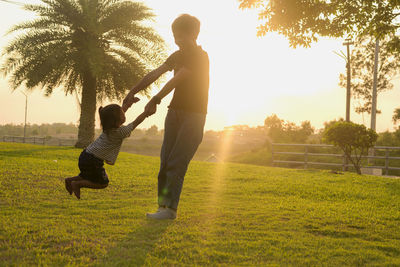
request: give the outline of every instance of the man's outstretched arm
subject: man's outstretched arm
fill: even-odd
[[[162,99],[163,98],[167,95],[180,83],[188,76],[190,75],[190,70],[189,70],[185,68],[181,68],[175,75],[175,76],[168,81],[160,91],[160,92],[151,99],[147,105],[146,104],[145,110],[149,115],[154,114],[156,111],[156,105],[160,103]]]
[[[138,103],[136,102],[140,101],[140,99],[134,96],[133,95],[133,99],[132,97],[129,103],[124,102],[126,103],[123,103],[122,108],[123,112],[125,112],[131,107],[133,103]]]
[[[169,66],[168,65],[164,63],[159,67],[150,72],[141,79],[130,91],[124,99],[123,102],[123,108],[132,104],[135,94],[146,88],[155,81],[163,74],[169,70]]]

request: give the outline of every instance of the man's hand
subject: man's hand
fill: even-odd
[[[148,104],[145,107],[145,111],[148,117],[149,116],[150,116],[156,113],[157,109],[157,103],[153,102],[155,101],[150,100]]]
[[[131,96],[128,95],[123,101],[122,108],[125,113],[130,107],[131,107],[133,103],[137,103],[140,99],[134,96],[135,95]]]

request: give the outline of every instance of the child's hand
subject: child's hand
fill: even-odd
[[[130,97],[129,96],[127,97],[123,100],[122,108],[124,111],[124,112],[130,108],[133,104],[134,103],[136,103],[141,100],[140,99],[134,96]]]

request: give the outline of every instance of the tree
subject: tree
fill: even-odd
[[[388,131],[381,133],[379,133],[378,139],[376,143],[376,145],[381,146],[398,146],[398,140],[396,135],[395,134]]]
[[[301,124],[300,129],[298,134],[303,141],[304,139],[304,143],[307,139],[307,138],[313,134],[315,130],[312,126],[310,122],[311,121],[303,121]]]
[[[276,32],[285,36],[289,39],[290,45],[294,47],[299,46],[303,46],[308,47],[313,42],[317,41],[319,37],[332,37],[336,38],[351,35],[359,35],[382,36],[391,35],[391,45],[398,50],[400,39],[395,34],[400,26],[396,20],[400,13],[400,2],[393,0],[356,0],[352,1],[346,0],[293,0],[289,1],[275,0],[239,0],[241,9],[251,8],[259,10],[259,19],[263,22],[258,28],[258,35],[262,36],[269,32]]]
[[[24,83],[27,88],[32,89],[39,87],[44,90],[46,95],[51,95],[54,89],[62,85],[66,94],[71,94],[77,91],[81,96],[81,110],[78,137],[76,147],[85,147],[93,140],[95,123],[96,101],[106,99],[113,100],[122,98],[125,92],[153,67],[161,62],[164,57],[164,44],[162,39],[151,27],[145,26],[143,22],[149,20],[154,16],[148,7],[141,3],[121,0],[43,0],[43,5],[24,5],[26,10],[34,12],[38,15],[37,19],[14,26],[9,32],[18,34],[8,45],[5,50],[6,59],[2,69],[6,76],[10,74],[14,90]]]
[[[280,137],[282,137],[283,127],[283,125],[284,121],[278,118],[279,117],[275,114],[273,114],[265,119],[264,124],[268,136],[275,142],[281,142]]]
[[[351,56],[352,67],[352,89],[353,97],[362,101],[364,103],[360,106],[354,110],[358,113],[368,112],[366,113],[371,114],[372,104],[372,96],[375,49],[375,42],[374,38],[368,37],[359,37]],[[387,38],[380,42],[379,65],[378,71],[377,88],[377,93],[393,89],[393,85],[391,81],[397,72],[397,70],[400,66],[399,60],[389,47],[389,39]],[[347,85],[347,74],[340,74],[340,80],[339,85],[345,89]],[[376,113],[381,113],[378,109]]]
[[[340,148],[344,153],[346,157],[353,165],[357,173],[361,175],[361,170],[360,165],[362,156],[367,152],[369,148],[372,148],[378,137],[377,133],[373,129],[368,129],[363,125],[357,124],[350,122],[339,121],[330,126],[324,133],[324,138],[326,142],[331,143],[336,146]]]
[[[394,113],[392,117],[392,119],[395,125],[400,119],[400,108],[396,108],[394,111]]]
[[[394,124],[397,124],[400,119],[400,108],[396,108],[394,111],[394,113],[392,119]],[[397,142],[400,142],[400,126],[398,127],[397,128],[393,134],[393,135]]]
[[[146,135],[153,136],[157,135],[158,131],[158,127],[156,125],[152,125],[151,127],[146,130]]]
[[[322,132],[322,133],[324,132],[332,126],[338,122],[343,122],[345,121],[344,118],[338,118],[340,119],[335,119],[331,121],[324,122],[323,125],[324,123],[324,128]]]
[[[276,114],[273,114],[265,119],[264,125],[268,135],[274,142],[291,143],[305,143],[310,135],[314,133],[314,129],[309,121],[305,121],[301,123],[301,126],[297,126],[295,123],[283,120],[278,118]]]

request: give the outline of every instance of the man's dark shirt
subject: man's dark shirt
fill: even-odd
[[[166,62],[166,63],[170,70],[174,70],[175,75],[183,66],[190,71],[190,75],[183,80],[180,84],[176,86],[172,100],[169,106],[172,109],[207,114],[209,83],[209,61],[208,54],[199,46],[198,46],[189,50],[179,50],[170,55]]]

